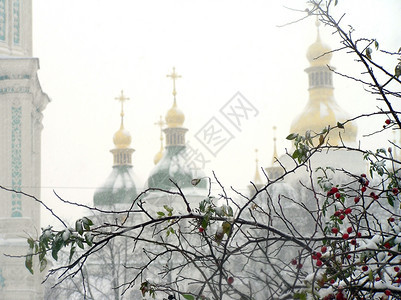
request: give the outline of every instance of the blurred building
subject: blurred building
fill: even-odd
[[[30,275],[24,264],[25,257],[15,258],[7,257],[2,254],[17,255],[26,255],[28,250],[27,235],[35,237],[40,233],[40,205],[33,197],[40,200],[41,172],[41,145],[42,113],[49,101],[48,96],[42,91],[37,74],[39,67],[39,60],[32,57],[32,13],[31,0],[0,0],[0,118],[1,122],[0,133],[0,185],[4,187],[0,192],[0,299],[43,299],[43,290],[41,283],[43,274],[39,273],[37,261],[33,259],[34,275]],[[34,196],[28,197],[18,191]]]

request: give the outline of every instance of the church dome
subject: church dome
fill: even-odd
[[[315,24],[317,28],[317,40],[308,48],[307,57],[310,63],[310,67],[305,70],[309,78],[309,100],[303,111],[300,114],[292,123],[291,128],[291,133],[297,133],[303,135],[309,130],[313,133],[319,134],[325,128],[329,126],[332,128],[336,126],[340,123],[342,124],[351,118],[336,101],[334,97],[333,72],[327,67],[332,57],[331,48],[323,43],[320,38],[319,29],[320,24],[318,20]],[[339,145],[343,142],[347,142],[356,143],[357,127],[353,122],[347,122],[343,128],[337,128],[330,131],[327,141],[332,145]]]
[[[124,149],[129,147],[131,143],[131,136],[128,130],[124,129],[123,125],[121,125],[120,129],[114,134],[113,139],[114,145],[115,143],[116,148],[120,149]]]
[[[93,200],[95,206],[109,206],[130,203],[136,198],[138,194],[135,182],[137,180],[132,168],[132,153],[136,150],[130,148],[131,142],[131,135],[129,131],[124,128],[123,120],[124,116],[123,106],[123,102],[129,99],[124,96],[123,91],[121,91],[121,96],[115,99],[121,101],[121,124],[119,130],[114,134],[113,139],[115,146],[115,148],[109,151],[113,154],[113,167],[112,171],[106,180],[95,192]]]
[[[163,155],[163,149],[161,148],[159,152],[154,156],[154,160],[153,160],[155,165],[157,165],[160,160],[162,159]]]
[[[128,203],[132,203],[135,198],[137,197],[138,193],[135,182],[136,178],[133,172],[132,166],[114,166],[111,173],[103,184],[95,191],[93,199],[95,206],[107,206]]]
[[[169,109],[165,117],[166,122],[167,126],[168,127],[172,128],[173,127],[182,127],[185,120],[185,116],[183,112],[179,109],[178,108],[176,104],[176,102],[175,100],[173,106]]]
[[[332,52],[331,54],[332,49],[321,41],[320,36],[319,29],[320,23],[317,19],[316,23],[317,29],[317,38],[315,42],[311,45],[309,47],[307,51],[307,58],[311,65],[312,66],[322,66],[329,64],[332,57]]]
[[[164,155],[152,171],[147,181],[147,186],[150,188],[157,188],[165,190],[171,190],[176,188],[172,181],[177,184],[181,188],[189,188],[195,190],[203,190],[207,188],[207,180],[201,180],[199,184],[195,186],[192,185],[192,180],[205,177],[204,173],[201,169],[189,167],[185,156],[186,146],[171,146],[166,148]]]

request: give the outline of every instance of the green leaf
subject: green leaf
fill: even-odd
[[[34,274],[33,267],[32,269],[33,265],[33,255],[27,255],[26,257],[25,264],[26,268],[30,271],[31,274]]]
[[[43,272],[45,269],[47,265],[47,261],[45,258],[41,260],[40,263],[40,272]]]
[[[42,248],[40,253],[39,254],[39,260],[41,261],[46,255],[46,249],[44,249]]]
[[[374,281],[373,274],[372,270],[370,269],[368,277],[369,277],[369,281],[373,282]]]
[[[399,62],[395,68],[395,76],[398,78],[401,74],[401,61],[400,64]]]
[[[94,225],[93,224],[93,223],[89,218],[85,217],[82,218],[82,219],[85,225],[86,224],[90,226]]]
[[[230,232],[231,228],[231,224],[228,222],[223,222],[222,226],[223,232],[224,233],[228,235]]]
[[[188,300],[195,300],[195,297],[192,295],[188,294],[184,294],[182,295],[183,297],[184,298]]]
[[[90,233],[86,233],[85,235],[85,239],[86,243],[90,246],[92,246],[93,242],[93,235]]]
[[[340,128],[344,129],[344,125],[342,123],[338,122],[337,123],[337,127]]]
[[[84,249],[84,245],[81,239],[77,239],[76,242],[78,246],[82,249]]]
[[[35,242],[34,241],[32,238],[28,238],[27,241],[29,245],[29,246],[32,250],[34,247]]]
[[[307,299],[307,297],[305,292],[301,293],[295,293],[294,295],[294,299],[305,300]]]
[[[372,50],[371,48],[367,48],[365,52],[365,53],[367,57],[367,58],[371,60],[371,56]]]
[[[298,135],[299,134],[293,133],[292,133],[286,137],[287,140],[291,140],[295,139]]]
[[[209,223],[209,220],[210,216],[211,215],[207,214],[203,217],[202,222],[202,226],[205,230],[206,229]]]
[[[292,155],[293,158],[295,159],[299,157],[300,153],[300,152],[297,148],[297,151],[296,149]]]
[[[72,246],[70,250],[69,259],[69,263],[70,263],[75,252],[76,248],[75,246]]]
[[[54,240],[52,244],[52,256],[57,262],[58,258],[58,253],[60,250],[63,244],[63,241],[60,235],[57,235]]]
[[[158,217],[161,217],[165,216],[165,213],[160,211],[156,213],[160,216]]]
[[[202,179],[192,179],[191,182],[192,185],[195,186],[199,184],[201,180]]]
[[[232,217],[233,215],[233,210],[231,206],[227,206],[227,216]]]
[[[83,227],[82,220],[80,219],[76,221],[75,226],[76,231],[81,235],[83,234]]]
[[[394,197],[390,194],[389,193],[387,198],[389,205],[392,205],[390,206],[394,207]]]
[[[338,4],[338,0],[335,0],[334,6],[336,6]]]

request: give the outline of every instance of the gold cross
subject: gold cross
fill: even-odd
[[[176,94],[175,80],[182,77],[180,76],[182,75],[178,75],[175,71],[175,67],[173,67],[173,70],[171,74],[166,75],[166,77],[170,77],[173,81],[173,93],[172,93],[174,97],[174,101],[175,99],[175,97],[177,93]]]
[[[124,96],[123,91],[122,89],[121,91],[121,95],[119,97],[115,97],[115,100],[117,100],[121,102],[121,118],[125,117],[124,116],[123,105],[124,101],[129,100],[129,98]]]
[[[162,128],[165,124],[165,122],[163,120],[162,116],[160,116],[160,120],[159,121],[154,123],[154,125],[156,125],[160,127],[160,133],[161,149],[162,147],[163,141]]]

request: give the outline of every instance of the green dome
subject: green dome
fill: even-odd
[[[177,189],[170,180],[174,181],[181,189],[187,188],[206,189],[207,187],[207,180],[201,180],[199,184],[195,186],[192,185],[191,181],[196,178],[202,178],[206,176],[201,169],[191,170],[185,157],[185,146],[167,146],[162,158],[152,171],[148,179],[147,184],[148,188],[159,188],[165,190]]]
[[[94,206],[109,206],[117,204],[130,203],[138,196],[137,189],[134,182],[134,176],[132,166],[128,165],[114,165],[111,173],[108,177],[103,185],[96,190],[93,198]]]

